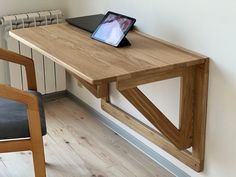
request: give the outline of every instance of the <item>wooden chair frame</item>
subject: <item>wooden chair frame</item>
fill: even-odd
[[[27,109],[29,125],[30,137],[28,138],[17,140],[19,139],[13,140],[0,140],[0,153],[8,152],[25,151],[29,150],[32,151],[34,165],[35,175],[37,177],[46,177],[45,160],[43,142],[40,119],[37,97],[33,95],[17,89],[4,85],[0,84],[0,97],[3,98],[12,100],[23,103],[27,106]],[[25,66],[27,77],[28,85],[28,89],[37,91],[35,72],[33,60],[31,59],[15,53],[4,49],[0,49],[0,59],[19,64]]]

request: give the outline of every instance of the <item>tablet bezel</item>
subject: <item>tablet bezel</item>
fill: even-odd
[[[125,15],[117,13],[110,11],[109,10],[102,20],[94,32],[92,33],[91,38],[100,42],[116,47],[119,47],[120,44],[124,38],[125,38],[128,33],[132,28],[136,21],[136,19],[131,17],[129,17]],[[95,37],[95,35],[99,29],[100,27],[110,14],[123,17],[124,18],[126,18],[132,21],[132,22],[128,28],[127,29],[125,33],[123,33],[123,37],[122,35],[120,39],[117,44],[118,45],[114,45],[110,43],[108,43],[100,39]]]

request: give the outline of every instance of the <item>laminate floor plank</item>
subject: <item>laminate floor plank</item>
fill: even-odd
[[[85,108],[69,98],[62,98],[57,100],[48,102],[45,105],[48,133],[44,138],[45,150],[46,157],[47,177],[173,177],[173,175],[168,172],[130,144],[108,128],[96,119],[95,115],[90,112]],[[0,154],[0,177],[33,177],[33,166],[30,152],[19,152],[17,153],[4,153]]]

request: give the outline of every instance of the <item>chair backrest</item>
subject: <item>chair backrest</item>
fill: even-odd
[[[1,48],[0,49],[0,59],[2,59],[11,62],[19,64],[24,66],[26,70],[27,79],[28,85],[28,89],[31,90],[37,91],[36,77],[35,72],[34,64],[33,60],[29,58],[18,54],[8,50]]]

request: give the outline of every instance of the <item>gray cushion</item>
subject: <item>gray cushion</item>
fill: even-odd
[[[25,138],[30,136],[29,132],[28,119],[27,112],[27,108],[25,104],[17,102],[10,100],[0,98],[0,140],[4,139]],[[37,96],[38,98],[38,103],[39,107],[41,124],[42,130],[42,135],[46,135],[46,125],[44,108],[43,107],[42,96],[40,93],[33,91],[29,91],[29,94],[30,93]]]

